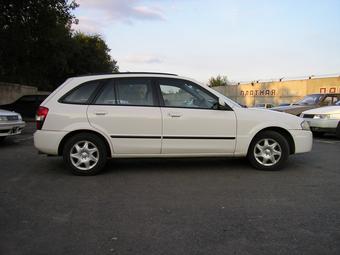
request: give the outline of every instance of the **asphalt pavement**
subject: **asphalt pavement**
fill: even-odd
[[[262,254],[309,254],[340,254],[340,140],[333,137],[316,138],[311,153],[291,156],[285,170],[275,172],[265,172],[252,169],[244,159],[122,159],[110,160],[106,170],[99,175],[90,177],[72,176],[64,166],[61,158],[38,155],[33,146],[33,125],[29,124],[22,135],[6,139],[0,146],[0,254],[8,255],[15,254],[156,254]]]

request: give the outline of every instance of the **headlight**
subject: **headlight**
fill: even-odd
[[[313,118],[316,119],[329,119],[330,118],[330,114],[315,114]]]
[[[301,128],[304,130],[310,131],[310,127],[307,121],[302,121],[301,124]]]
[[[7,117],[5,116],[0,116],[0,121],[7,121]]]

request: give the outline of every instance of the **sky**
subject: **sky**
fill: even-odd
[[[229,80],[237,82],[316,75],[340,74],[340,0],[294,0],[223,0],[105,0],[76,0],[80,6],[74,12],[80,23],[72,28],[90,34],[100,34],[111,50],[110,54],[118,63],[120,71],[149,71],[174,73],[204,82],[208,81],[210,77],[220,75],[227,76]]]

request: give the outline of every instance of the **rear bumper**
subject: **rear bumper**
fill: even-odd
[[[68,132],[56,131],[37,130],[34,134],[34,145],[38,150],[41,153],[52,155],[58,155],[58,150],[60,143],[63,138],[67,133]]]
[[[312,133],[311,131],[301,130],[289,130],[294,140],[295,146],[295,153],[302,153],[311,151],[313,142],[313,138]]]

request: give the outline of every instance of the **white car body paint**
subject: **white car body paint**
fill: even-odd
[[[266,110],[242,108],[237,104],[214,90],[194,80],[183,77],[157,74],[115,74],[108,75],[89,76],[70,78],[57,89],[43,102],[41,106],[47,107],[49,111],[41,130],[37,130],[34,135],[35,148],[46,154],[57,155],[59,146],[63,138],[72,131],[89,130],[101,134],[107,142],[111,150],[111,157],[189,157],[212,156],[246,156],[252,140],[257,133],[266,128],[282,128],[291,135],[293,139],[296,153],[310,152],[312,145],[312,133],[306,130],[302,130],[301,125],[303,119],[289,114]],[[201,86],[223,100],[231,107],[232,111],[162,107],[121,106],[119,105],[109,106],[66,104],[58,102],[61,97],[74,88],[87,81],[111,78],[124,78],[126,77],[146,77],[180,79],[189,80]],[[181,137],[202,137],[210,137],[212,139],[181,139]],[[124,138],[132,135],[140,138]],[[224,136],[229,139],[213,139]],[[171,117],[171,115],[178,115],[178,117]],[[148,139],[143,139],[144,135]]]

